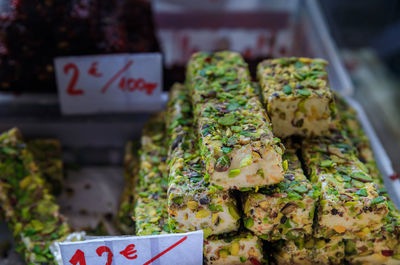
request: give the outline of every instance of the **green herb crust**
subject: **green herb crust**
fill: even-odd
[[[334,236],[328,239],[316,238],[311,237],[297,238],[296,240],[284,241],[275,244],[275,249],[272,254],[277,264],[282,265],[334,265],[344,264],[345,246],[341,236]]]
[[[150,235],[167,233],[169,230],[168,221],[167,202],[168,174],[166,161],[167,157],[167,149],[165,143],[165,113],[160,113],[152,118],[144,127],[141,140],[140,161],[137,183],[135,189],[135,206],[134,210],[136,235]]]
[[[365,164],[379,192],[379,195],[386,197],[388,205],[389,212],[383,221],[383,226],[378,232],[370,233],[368,228],[354,235],[353,238],[345,241],[346,247],[346,260],[351,264],[400,264],[400,214],[398,210],[391,201],[385,189],[382,177],[377,167],[373,152],[369,140],[357,118],[357,114],[355,110],[351,108],[345,100],[337,94],[336,98],[338,110],[338,118],[336,121],[336,127],[341,128],[346,131],[352,143],[356,147],[359,159]]]
[[[366,228],[370,229],[370,232],[379,231],[383,225],[383,221],[388,212],[388,206],[386,197],[380,196],[378,191],[373,182],[373,180],[364,164],[358,160],[354,147],[349,141],[344,131],[332,131],[330,136],[316,138],[303,141],[302,148],[303,158],[309,174],[311,182],[319,186],[321,190],[319,206],[317,213],[316,234],[314,236],[328,238],[338,234],[346,238],[351,238],[354,234],[362,231]]]
[[[283,158],[288,162],[284,162],[287,168],[284,180],[278,184],[260,189],[257,193],[255,192],[243,193],[242,195],[244,212],[245,216],[244,223],[245,227],[264,239],[269,241],[282,239],[291,240],[307,235],[311,235],[315,208],[320,194],[319,189],[315,186],[311,185],[310,181],[306,178],[301,167],[301,164],[296,154],[296,149],[289,143],[285,143],[286,151]]]
[[[42,173],[50,192],[54,195],[60,194],[62,190],[64,176],[63,173],[62,148],[60,141],[56,139],[35,139],[27,142],[27,146],[29,150],[32,154],[34,158],[37,165]]]
[[[202,158],[205,162],[206,174],[206,181],[219,186],[223,189],[255,188],[278,183],[283,179],[282,156],[284,151],[279,139],[273,137],[268,117],[259,100],[255,87],[252,83],[246,64],[239,54],[231,52],[218,52],[213,54],[202,52],[194,54],[188,64],[186,83],[191,92],[191,97],[194,108],[194,115]]]
[[[383,179],[378,169],[371,146],[369,139],[358,120],[356,111],[348,105],[348,103],[340,95],[336,93],[335,95],[336,103],[338,109],[338,113],[337,117],[335,121],[335,126],[344,130],[347,134],[350,140],[357,150],[358,154],[358,158],[365,164],[368,169],[370,175],[373,179],[375,183],[379,184],[380,188],[384,187]]]
[[[6,220],[13,234],[16,244],[16,251],[22,254],[26,262],[31,265],[36,264],[55,264],[54,258],[49,249],[50,245],[55,241],[62,241],[69,232],[69,227],[65,221],[63,216],[59,213],[59,207],[55,202],[54,198],[48,191],[45,181],[33,156],[22,139],[21,133],[17,129],[13,129],[0,135],[0,202],[2,206]]]
[[[173,232],[184,232],[202,229],[206,236],[230,232],[238,230],[240,217],[235,198],[231,195],[229,191],[223,191],[204,181],[204,165],[200,156],[193,128],[193,119],[188,91],[182,84],[175,84],[171,90],[168,106],[167,126],[169,147],[169,163],[170,167],[168,197],[168,201],[169,223]]]
[[[160,117],[155,121],[151,121],[145,128],[142,139],[142,148],[140,160],[141,172],[137,191],[147,195],[156,192],[157,196],[152,199],[159,206],[155,209],[152,204],[146,208],[140,206],[139,216],[136,214],[136,225],[141,213],[144,229],[137,235],[144,234],[163,233],[178,232],[175,226],[170,227],[165,225],[159,226],[160,220],[165,220],[169,217],[164,209],[172,205],[172,209],[177,209],[176,204],[180,199],[173,200],[175,193],[178,187],[185,189],[185,196],[193,197],[193,201],[198,200],[198,205],[208,205],[202,209],[197,210],[196,214],[202,214],[205,209],[213,214],[219,213],[220,209],[225,207],[223,203],[210,203],[215,201],[215,194],[230,194],[216,189],[210,191],[210,185],[201,180],[202,166],[201,160],[192,165],[188,159],[195,156],[187,150],[195,149],[195,145],[188,143],[189,138],[196,144],[189,127],[191,118],[190,107],[187,103],[187,91],[181,84],[175,84],[171,90],[170,100],[168,104],[168,117]],[[249,265],[260,264],[263,260],[262,242],[249,232],[233,233],[209,236],[204,242],[204,264],[242,264]],[[167,193],[165,181],[155,183],[160,177],[159,171],[150,177],[147,169],[160,167],[156,162],[165,160],[166,151],[160,144],[166,140],[169,145],[168,160],[172,174],[169,179],[169,188]],[[176,163],[183,163],[190,171],[191,175],[186,175],[183,170],[179,173],[180,178],[174,174],[179,172],[173,169]],[[167,124],[167,136],[161,133],[164,119]],[[236,214],[235,220],[240,218],[236,208],[230,208],[230,214]],[[164,157],[161,159],[153,159],[149,162],[148,152],[155,157]],[[187,208],[194,208],[195,203],[187,202]],[[207,188],[206,193],[196,193]],[[205,237],[207,237],[207,229],[204,229]],[[224,219],[219,221],[223,223]],[[138,201],[137,206],[141,203]]]
[[[129,141],[126,145],[125,149],[124,164],[124,170],[125,186],[123,192],[121,196],[120,203],[116,218],[116,226],[121,234],[131,235],[135,233],[134,212],[134,207],[135,185],[137,181],[139,168],[139,156],[138,152],[140,148],[139,142]]]
[[[328,83],[328,75],[325,68],[328,63],[324,60],[320,59],[300,58],[290,57],[292,58],[284,58],[265,60],[258,65],[257,73],[261,86],[262,93],[269,117],[271,118],[273,131],[276,136],[281,137],[286,137],[294,135],[304,136],[306,137],[327,135],[330,123],[336,112],[334,98]]]

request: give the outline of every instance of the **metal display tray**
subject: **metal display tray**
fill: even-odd
[[[67,176],[65,186],[74,188],[74,194],[69,196],[64,192],[58,199],[63,213],[68,217],[75,228],[94,227],[97,220],[103,220],[110,234],[115,234],[108,217],[116,213],[119,197],[124,185],[122,164],[124,152],[124,146],[128,140],[139,139],[143,125],[149,118],[150,113],[78,116],[62,116],[59,109],[58,99],[56,95],[27,95],[17,96],[0,94],[0,131],[4,131],[16,126],[21,130],[25,138],[52,137],[59,139],[63,146],[63,159],[66,164],[79,164],[79,169],[66,169]],[[395,173],[392,167],[391,162],[360,104],[351,98],[353,87],[351,82],[338,54],[335,46],[329,34],[318,4],[316,0],[305,0],[300,2],[299,8],[296,13],[297,19],[293,49],[289,55],[298,56],[319,57],[327,59],[330,63],[328,70],[332,88],[344,95],[352,107],[357,110],[359,119],[371,142],[378,166],[383,176],[387,190],[396,205],[400,207],[400,180],[393,177]],[[16,265],[23,264],[14,252],[6,261],[0,257],[0,264],[11,264]],[[0,242],[12,238],[4,223],[0,223]],[[162,96],[165,105],[168,97],[166,93]]]

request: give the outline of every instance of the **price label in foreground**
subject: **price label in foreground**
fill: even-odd
[[[113,237],[76,242],[60,243],[61,254],[64,265],[98,265],[102,264],[107,265],[132,265],[136,264],[141,265],[156,264],[161,265],[178,264],[201,265],[203,261],[203,230],[180,234],[171,234],[151,236],[131,237]]]
[[[90,114],[112,112],[151,111],[162,109],[161,93],[162,89],[162,58],[160,53],[144,53],[142,54],[128,54],[106,55],[83,56],[61,57],[55,59],[55,68],[58,91],[62,113],[67,114]]]

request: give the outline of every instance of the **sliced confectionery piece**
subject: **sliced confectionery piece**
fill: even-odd
[[[61,241],[66,237],[69,232],[69,227],[65,221],[63,216],[59,213],[59,207],[45,185],[45,181],[33,156],[22,139],[21,133],[17,129],[13,129],[0,135],[0,202],[4,211],[5,218],[13,234],[16,245],[16,251],[22,254],[27,264],[54,264],[54,258],[49,249],[50,245],[56,241]]]
[[[350,264],[375,265],[381,264],[390,265],[396,265],[400,264],[400,243],[398,234],[394,234],[386,231],[382,232],[376,233],[371,236],[365,238],[363,237],[354,237],[353,239],[349,239],[345,241],[345,247],[346,261]]]
[[[204,264],[210,265],[225,264],[239,264],[258,265],[265,264],[266,262],[263,257],[262,241],[260,239],[249,232],[244,232],[231,236],[228,235],[224,236],[212,236],[204,241]]]
[[[212,185],[204,181],[204,164],[201,159],[197,145],[197,141],[192,127],[193,123],[192,114],[188,95],[188,91],[183,85],[175,84],[172,88],[168,105],[168,115],[167,119],[168,133],[168,139],[170,147],[169,156],[169,163],[170,167],[168,197],[168,206],[169,220],[172,231],[177,232],[183,232],[203,229],[206,236],[230,232],[238,230],[239,226],[240,215],[237,206],[236,200],[229,191],[223,191]]]
[[[357,150],[358,157],[366,166],[373,181],[379,189],[379,195],[386,197],[388,205],[389,211],[388,215],[383,220],[383,227],[379,231],[371,233],[369,228],[366,228],[362,231],[354,234],[352,238],[345,240],[345,245],[346,261],[350,264],[400,264],[400,214],[389,198],[384,185],[383,180],[376,163],[370,142],[361,125],[358,120],[356,111],[347,103],[345,99],[338,94],[335,94],[336,102],[338,113],[335,123],[336,128],[344,130],[348,135],[350,140]]]
[[[152,118],[145,126],[142,133],[140,156],[140,162],[137,183],[135,189],[135,206],[134,211],[136,235],[149,235],[166,233],[169,229],[168,223],[167,200],[167,191],[168,175],[166,162],[167,156],[167,152],[165,140],[165,113],[160,113]]]
[[[139,158],[138,152],[140,148],[139,142],[129,141],[126,145],[125,150],[124,165],[124,169],[125,187],[122,194],[119,207],[116,218],[116,225],[121,234],[135,234],[134,211],[134,204],[135,186],[137,179],[139,168]]]
[[[300,238],[295,240],[283,241],[275,244],[276,251],[273,252],[272,255],[276,261],[276,264],[281,265],[314,265],[343,264],[345,251],[345,246],[341,236],[334,236],[328,239],[322,239],[310,237]]]
[[[382,188],[384,187],[384,183],[381,175],[377,166],[371,146],[368,136],[365,133],[357,117],[357,112],[352,108],[350,106],[343,97],[342,97],[336,92],[335,96],[338,113],[335,123],[336,127],[345,131],[349,137],[349,138],[352,143],[356,148],[358,152],[358,157],[365,165],[368,169],[371,177],[373,178],[374,182],[378,184]]]
[[[239,54],[231,52],[219,52],[212,54],[203,52],[194,54],[188,64],[187,84],[191,92],[194,115],[202,158],[205,162],[206,172],[206,181],[225,189],[255,188],[278,183],[283,179],[282,156],[284,151],[279,139],[273,137],[268,117],[259,100],[255,87],[252,83],[246,64]]]
[[[57,195],[61,193],[64,178],[63,173],[62,148],[60,141],[56,139],[35,139],[27,142],[27,147],[34,157],[35,161],[39,168],[52,194]]]
[[[245,217],[244,222],[245,227],[253,232],[257,235],[266,240],[293,239],[307,235],[311,235],[315,208],[320,194],[319,189],[311,184],[304,174],[299,160],[296,154],[296,149],[289,143],[285,143],[286,151],[284,155],[284,167],[286,170],[284,180],[278,184],[260,189],[258,192],[243,193],[242,198]]]
[[[167,233],[172,232],[176,232],[176,227],[171,231],[168,226],[164,225],[168,217],[166,210],[166,206],[170,207],[171,196],[168,196],[163,183],[155,180],[164,179],[158,173],[164,171],[164,167],[156,171],[152,170],[151,172],[158,172],[146,178],[145,175],[150,173],[142,168],[154,169],[160,166],[153,161],[163,161],[164,151],[160,146],[165,137],[156,137],[156,139],[152,139],[152,135],[158,135],[162,129],[154,124],[149,123],[144,131],[142,139],[142,152],[140,165],[141,171],[139,183],[154,183],[151,185],[145,185],[141,184],[137,186],[137,190],[144,195],[139,194],[135,210],[138,235]],[[263,263],[262,242],[255,236],[248,232],[241,233],[231,233],[228,235],[210,236],[204,242],[204,260],[205,264],[244,264],[255,265]],[[186,114],[178,115],[180,110],[185,109],[184,104],[186,101],[185,91],[183,86],[177,84],[172,88],[168,111],[169,117],[167,118],[168,130],[168,142],[175,142],[174,147],[170,149],[169,162],[172,165],[182,158],[187,158],[191,159],[192,155],[186,153],[185,145],[189,144],[185,138],[188,136],[184,133],[188,128],[184,126],[190,123],[184,122]],[[226,212],[225,206],[223,202],[216,201],[220,195],[214,198],[210,191],[206,191],[204,196],[199,195],[197,196],[189,195],[194,199],[186,203],[185,209],[193,210],[197,207],[204,207],[198,210],[196,215],[201,215],[208,211],[212,212],[212,216],[217,215],[221,223],[228,222],[233,217],[221,218]],[[181,182],[171,176],[169,185],[175,185],[186,189],[186,192],[191,193],[190,189],[183,186],[184,183],[194,187],[195,191],[199,190],[198,183],[203,182],[203,190],[210,186],[204,184],[200,174],[197,174],[201,168],[202,164],[197,162],[198,167],[194,165],[191,177],[182,173],[182,178],[187,178]],[[239,219],[240,217],[236,207],[228,209],[229,214],[237,215],[235,219]],[[150,163],[148,153],[150,151],[152,155],[152,165],[143,166]],[[215,190],[216,194],[220,193],[226,195],[227,192]],[[217,225],[209,224],[215,229],[222,229]],[[205,236],[207,236],[207,227],[204,227]],[[210,221],[203,215],[205,222]],[[190,219],[196,218],[190,213]],[[145,130],[151,126],[153,130]],[[141,200],[143,196],[147,201]],[[181,161],[186,164],[186,159]],[[154,197],[148,197],[149,193]],[[171,222],[176,225],[179,222]],[[176,124],[176,126],[171,126],[171,124]],[[194,137],[191,142],[195,141]],[[222,207],[223,211],[219,212]],[[173,170],[171,165],[171,173]],[[171,194],[171,186],[169,192]],[[148,145],[152,146],[150,149]]]
[[[334,235],[339,234],[346,238],[351,238],[354,234],[362,231],[367,227],[371,233],[379,231],[383,225],[383,221],[388,212],[388,206],[386,197],[380,196],[376,187],[364,164],[357,159],[354,148],[349,142],[346,136],[339,132],[332,131],[330,137],[320,137],[303,141],[302,148],[303,158],[309,174],[311,182],[320,187],[320,201],[317,214],[316,233],[317,237],[329,238]]]
[[[362,231],[354,234],[352,238],[345,240],[345,251],[346,255],[345,259],[351,264],[372,264],[384,264],[389,265],[400,264],[400,214],[391,201],[388,199],[389,212],[383,221],[383,225],[380,231],[371,233],[369,228],[366,228]]]
[[[335,107],[334,97],[329,86],[328,77],[325,67],[328,63],[324,60],[320,59],[300,58],[291,57],[265,60],[258,65],[257,75],[261,85],[261,89],[268,114],[272,122],[273,133],[279,137],[286,137],[294,135],[305,136],[320,136],[328,133],[330,123],[336,112]]]

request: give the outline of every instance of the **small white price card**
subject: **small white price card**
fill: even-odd
[[[176,264],[197,265],[201,265],[203,261],[203,230],[193,232],[178,234],[171,234],[151,236],[129,237],[113,237],[76,242],[60,243],[61,254],[64,265],[132,265],[147,265],[151,264],[164,265]]]
[[[162,106],[161,94],[162,90],[162,57],[160,53],[143,53],[139,54],[125,54],[61,57],[55,58],[55,64],[56,78],[62,114],[88,114],[120,112],[145,111],[153,111],[160,110]]]

